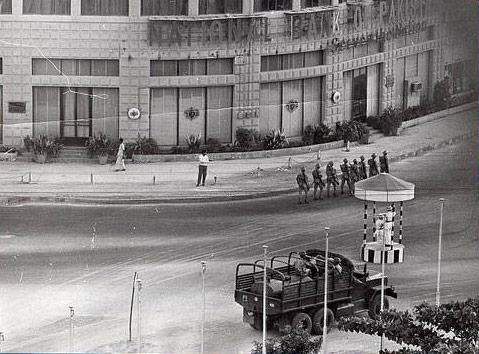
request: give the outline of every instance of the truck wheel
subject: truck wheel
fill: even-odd
[[[299,334],[300,333],[305,332],[309,334],[311,332],[312,326],[312,322],[311,317],[307,314],[302,312],[298,312],[293,318],[291,324],[292,330]]]
[[[379,294],[374,296],[372,300],[370,301],[369,310],[369,316],[373,319],[375,319],[379,317],[381,310],[381,297]],[[389,308],[389,303],[388,299],[384,296],[384,310],[390,309]]]
[[[324,314],[324,310],[325,309],[321,308],[314,313],[313,318],[313,333],[318,335],[322,335],[323,333]],[[335,318],[334,314],[332,310],[328,308],[327,311],[327,317],[326,321],[328,333],[331,328],[334,322]]]

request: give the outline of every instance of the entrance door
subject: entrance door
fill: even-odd
[[[352,119],[365,119],[367,110],[367,77],[366,68],[361,68],[353,71],[352,86]]]
[[[61,108],[62,112],[61,117],[61,136],[66,144],[78,144],[82,145],[91,134],[92,120],[91,121],[92,111],[91,88],[78,88],[70,90],[67,88],[61,88]]]

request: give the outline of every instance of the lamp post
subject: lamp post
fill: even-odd
[[[381,315],[384,310],[384,299],[385,277],[385,254],[386,250],[385,243],[385,236],[383,233],[382,240],[381,261],[381,273],[382,271],[381,278],[381,282],[380,303],[380,311]],[[380,351],[382,352],[383,349],[384,333],[381,335],[380,344]]]
[[[439,200],[441,204],[440,209],[440,216],[439,235],[438,248],[437,269],[437,278],[436,297],[436,306],[440,306],[440,282],[441,268],[442,238],[442,231],[443,215],[445,199],[444,198],[440,198]]]
[[[267,267],[266,269],[267,263],[267,251],[268,247],[267,245],[263,245],[264,257],[263,279],[263,328],[262,349],[262,354],[266,354],[266,333],[267,329],[266,322],[267,315],[266,313],[267,309],[266,304],[267,298],[266,294],[267,288]]]
[[[322,346],[323,350],[323,354],[327,354],[327,304],[328,294],[327,296],[328,290],[328,265],[329,243],[329,232],[330,228],[329,227],[325,227],[326,234],[325,247],[325,268],[324,295],[324,308],[323,331],[323,342]]]
[[[139,353],[141,353],[141,340],[142,342],[141,333],[141,299],[142,281],[141,279],[137,278],[136,282],[137,284],[137,300],[138,320],[138,339],[137,346],[138,344],[137,351]]]
[[[73,306],[69,306],[70,312],[70,328],[69,347],[69,352],[72,353],[74,352],[74,315],[75,315]]]
[[[204,335],[205,315],[205,277],[207,265],[206,267],[206,261],[201,261],[202,273],[202,312],[201,333],[201,354],[205,353],[204,352]]]

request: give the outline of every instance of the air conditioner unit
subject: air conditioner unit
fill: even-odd
[[[422,90],[422,83],[418,81],[416,81],[411,83],[411,92],[417,92]]]

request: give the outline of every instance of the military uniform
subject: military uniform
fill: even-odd
[[[334,191],[333,196],[336,196],[336,188],[339,184],[337,177],[336,169],[333,166],[333,162],[329,162],[326,169],[327,181],[327,195],[329,199],[329,195],[330,185],[333,184]]]
[[[379,159],[380,167],[380,171],[381,173],[386,172],[384,173],[389,173],[389,164],[387,156],[387,151],[383,151],[383,156],[380,156]]]
[[[368,161],[369,169],[369,177],[371,177],[379,174],[378,169],[377,163],[375,159],[377,154],[373,153]]]
[[[323,187],[325,186],[324,180],[323,182],[321,171],[320,173],[320,167],[318,163],[315,168],[312,172],[314,189],[313,196],[315,200],[319,199],[323,199],[322,198]],[[316,197],[316,195],[318,188],[320,189],[319,196],[319,198]]]
[[[343,191],[345,183],[347,183],[349,190],[350,196],[352,193],[351,183],[350,168],[347,159],[342,160],[344,163],[340,165],[341,170],[342,174],[341,181],[341,194],[344,194],[344,191]]]
[[[306,168],[302,167],[301,171],[297,176],[296,180],[299,188],[299,204],[303,203],[302,202],[302,198],[301,197],[302,193],[304,193],[304,203],[308,203],[307,196],[307,195],[309,188],[308,178],[306,174],[305,173],[305,169]]]
[[[358,172],[359,178],[360,180],[368,178],[367,177],[367,172],[365,160],[364,156],[362,155],[360,158],[361,160],[358,165]]]
[[[351,182],[352,192],[354,195],[355,187],[355,183],[360,180],[358,164],[356,159],[354,159],[352,165],[350,165],[350,174]]]

